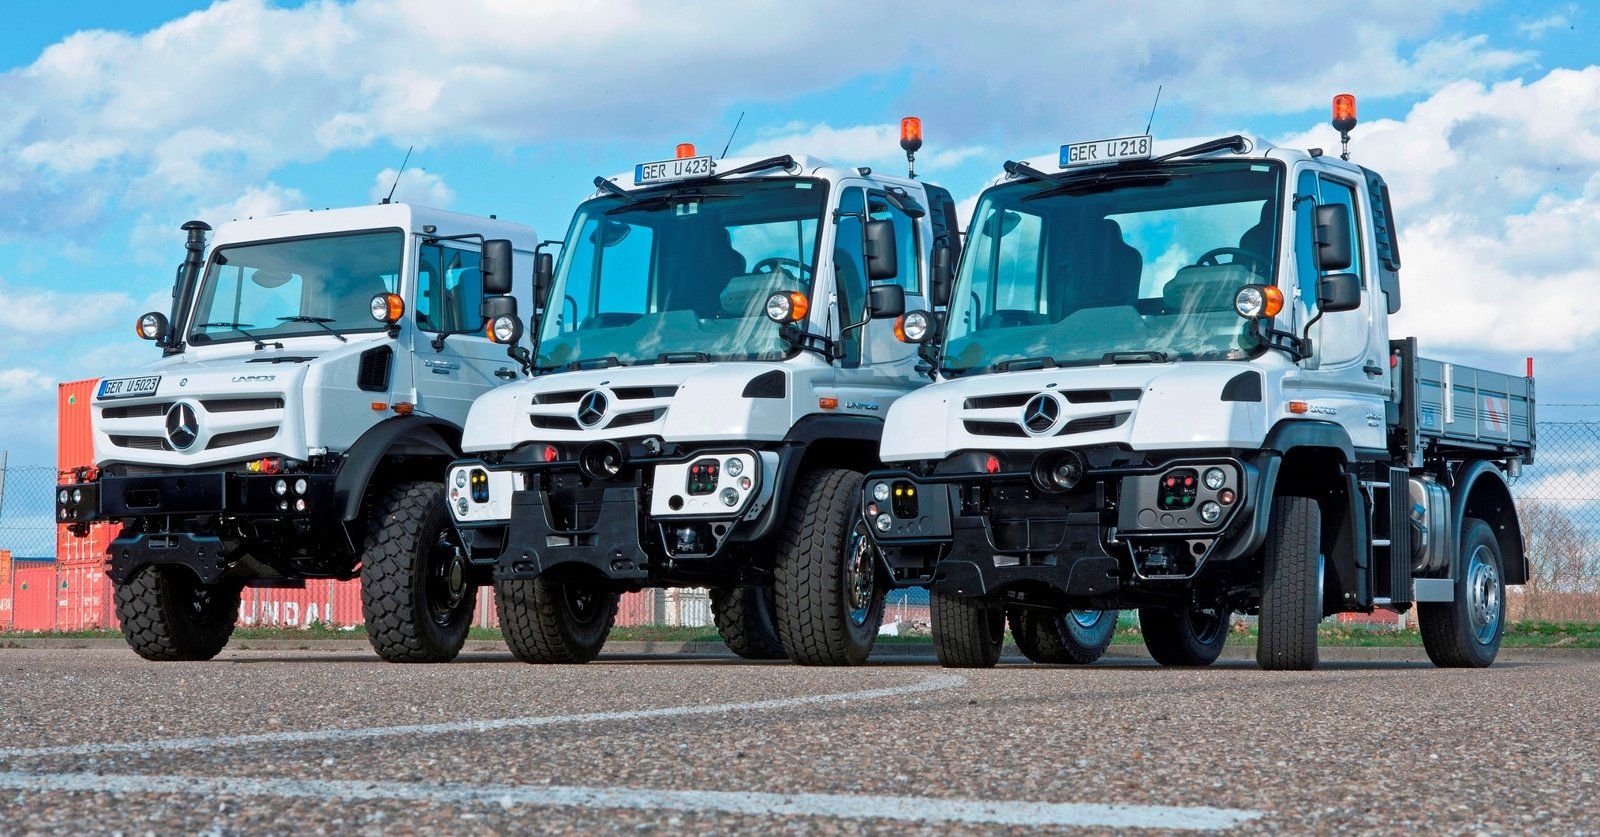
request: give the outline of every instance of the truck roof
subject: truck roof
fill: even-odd
[[[534,230],[529,226],[509,221],[402,203],[392,203],[320,210],[293,210],[262,217],[230,221],[219,225],[211,239],[212,246],[245,241],[257,241],[347,231],[398,228],[411,233],[422,233],[425,225],[436,226],[435,234],[443,236],[480,232],[487,238],[509,238],[521,249],[531,249],[536,239]]]
[[[1260,137],[1243,135],[1249,146],[1245,152],[1221,151],[1184,159],[1234,159],[1238,160],[1267,159],[1294,162],[1314,159],[1308,149],[1279,147]],[[1043,153],[1013,158],[1043,172],[1052,173],[1065,171],[1059,164],[1060,147]],[[1207,136],[1156,140],[1151,154],[1154,158],[1218,138]],[[1340,159],[1334,149],[1325,149],[1318,163],[1348,170],[1351,174],[1360,177],[1362,170],[1360,166]],[[1012,180],[1011,176],[1002,172],[985,184],[986,189]],[[1062,144],[1096,140],[1095,137],[1068,138]],[[1085,167],[1086,172],[1094,169]]]
[[[832,180],[862,176],[857,168],[839,165],[816,156],[801,154],[791,154],[796,166],[786,170],[776,167],[767,170],[731,176],[728,180],[737,180],[767,178],[779,175],[820,177]],[[657,189],[669,184],[656,183],[641,185],[634,184],[634,172],[631,168],[606,179],[628,191],[637,191]],[[766,160],[767,156],[748,156],[722,159],[715,161],[716,169],[724,171]],[[902,176],[890,175],[872,171],[869,176],[876,181],[910,188],[918,186],[923,182]],[[608,192],[596,190],[590,197],[600,197]]]

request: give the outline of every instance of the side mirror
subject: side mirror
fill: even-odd
[[[1315,207],[1315,222],[1316,258],[1319,271],[1340,271],[1348,269],[1352,263],[1352,233],[1349,210],[1345,204],[1326,204]]]
[[[491,239],[483,242],[481,249],[481,258],[480,271],[482,276],[483,294],[491,296],[505,295],[512,293],[513,283],[512,267],[514,259],[512,241],[505,239]]]
[[[947,245],[939,245],[933,248],[931,259],[930,282],[929,294],[931,304],[937,307],[945,307],[949,305],[954,279],[954,267],[951,248]]]
[[[894,325],[894,335],[900,342],[911,344],[924,344],[934,340],[938,333],[938,321],[932,312],[924,310],[914,310],[899,316]]]
[[[479,310],[485,323],[485,335],[493,342],[508,346],[518,344],[522,335],[523,327],[517,311],[517,299],[513,296],[504,295],[484,298]]]
[[[536,308],[541,310],[546,307],[553,284],[554,276],[554,262],[552,253],[538,252],[535,257],[533,284],[533,297]]]
[[[869,280],[887,280],[898,276],[896,232],[892,220],[868,220],[865,226],[864,252],[866,260],[866,269]]]
[[[1332,313],[1355,310],[1360,307],[1362,291],[1360,277],[1351,273],[1338,273],[1321,276],[1317,284],[1317,305],[1324,313]]]
[[[141,339],[161,342],[167,337],[169,330],[169,323],[167,318],[164,314],[157,312],[150,312],[140,316],[136,322],[136,334]]]
[[[868,294],[870,309],[870,318],[877,319],[896,318],[905,312],[905,289],[898,284],[886,283],[872,285]]]

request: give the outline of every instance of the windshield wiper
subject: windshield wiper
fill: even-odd
[[[1002,372],[1052,368],[1058,366],[1055,358],[1048,356],[1015,359],[999,362],[990,366],[989,370],[995,372]]]
[[[1081,176],[1057,182],[1055,186],[1038,191],[1020,198],[1023,202],[1064,194],[1084,194],[1097,191],[1107,191],[1129,185],[1163,185],[1171,180],[1191,177],[1186,173],[1167,170],[1114,170],[1091,176]]]
[[[268,344],[264,342],[257,336],[246,330],[246,326],[254,328],[253,324],[230,322],[208,322],[198,324],[194,328],[228,328],[245,336],[254,342],[256,350],[266,349]],[[283,349],[282,343],[275,342],[273,345]]]
[[[671,364],[678,363],[711,363],[711,356],[707,353],[703,352],[678,351],[660,353],[656,358],[657,363]]]
[[[1172,361],[1173,357],[1170,353],[1158,350],[1147,350],[1143,351],[1115,351],[1106,353],[1102,358],[1102,363],[1123,364],[1146,363],[1163,363]]]
[[[606,211],[607,216],[635,210],[650,211],[686,203],[725,199],[736,199],[744,197],[741,193],[709,192],[696,190],[681,190],[644,196],[629,196],[627,202]]]
[[[613,355],[594,358],[582,359],[568,363],[562,368],[569,371],[592,369],[601,369],[622,366],[620,359]]]
[[[334,336],[342,342],[348,342],[348,338],[326,324],[336,321],[331,318],[296,315],[298,316],[280,317],[276,319],[281,322],[311,323],[318,326]]]
[[[789,168],[795,165],[795,161],[791,155],[778,155],[701,177],[683,180],[669,186],[664,192],[652,189],[641,192],[630,191],[602,176],[595,177],[593,182],[596,188],[624,200],[629,205],[670,201],[682,194],[685,188],[709,181],[715,181],[736,175],[756,172],[778,167]],[[719,193],[702,193],[701,198],[734,198],[740,195]]]

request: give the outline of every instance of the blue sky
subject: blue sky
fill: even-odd
[[[919,170],[967,198],[1007,159],[1045,152],[1065,141],[1141,130],[1157,85],[1166,85],[1153,130],[1159,138],[1248,131],[1282,143],[1334,146],[1325,111],[1334,92],[1355,92],[1362,108],[1355,158],[1385,173],[1400,205],[1406,307],[1397,325],[1424,338],[1426,350],[1514,371],[1525,353],[1539,356],[1542,396],[1549,401],[1600,401],[1588,360],[1600,336],[1600,150],[1600,85],[1594,9],[1574,3],[1137,3],[1120,5],[923,3],[518,4],[393,0],[302,4],[220,3],[12,2],[0,52],[0,356],[0,443],[17,463],[52,463],[54,382],[116,371],[153,353],[131,336],[133,317],[160,304],[180,255],[182,221],[368,202],[409,145],[417,145],[400,197],[530,222],[546,237],[558,236],[593,177],[666,155],[680,140],[719,150],[739,113],[747,113],[733,150],[782,148],[880,168],[903,166],[893,135],[899,116],[922,115],[928,140]]]

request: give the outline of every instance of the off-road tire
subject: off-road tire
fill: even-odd
[[[1218,614],[1220,624],[1214,632],[1203,635],[1196,632],[1196,624],[1188,611],[1165,607],[1147,606],[1138,609],[1142,635],[1147,649],[1155,661],[1164,666],[1202,667],[1211,665],[1219,657],[1227,637],[1231,614],[1225,611]]]
[[[772,586],[764,584],[742,584],[727,588],[712,588],[709,592],[713,619],[719,634],[728,648],[742,658],[758,660],[782,659],[786,657],[774,620]]]
[[[444,486],[430,482],[400,483],[387,489],[375,504],[373,522],[361,559],[361,596],[366,629],[371,645],[381,658],[389,662],[434,663],[453,661],[465,643],[470,629],[476,595],[469,584],[462,601],[454,607],[443,625],[431,615],[427,575],[431,552],[441,536],[450,537]]]
[[[1259,616],[1259,635],[1256,653],[1258,666],[1265,670],[1311,670],[1318,664],[1318,626],[1323,616],[1324,574],[1325,558],[1321,553],[1321,512],[1315,500],[1307,497],[1279,496],[1272,501],[1271,516],[1263,553],[1262,595]]]
[[[126,582],[115,586],[115,605],[122,632],[131,648],[144,659],[155,661],[202,661],[214,658],[228,643],[238,618],[241,588],[238,584],[202,585],[192,572],[180,567],[147,566]]]
[[[1100,658],[1112,640],[1120,612],[1116,610],[1102,611],[1098,621],[1092,627],[1084,627],[1068,609],[1053,611],[1036,608],[1015,607],[1008,610],[1007,617],[1013,639],[1018,648],[1028,659],[1040,664],[1089,664]]]
[[[1418,602],[1418,625],[1424,647],[1431,661],[1438,667],[1477,668],[1490,666],[1497,655],[1503,636],[1505,620],[1504,560],[1499,543],[1489,523],[1475,518],[1466,518],[1463,523],[1460,558],[1456,571],[1454,602]],[[1492,560],[1497,588],[1498,614],[1492,636],[1488,642],[1479,641],[1467,600],[1472,593],[1470,573],[1472,555],[1481,547]]]
[[[541,576],[534,579],[500,580],[496,585],[498,611],[501,628],[509,648],[520,661],[537,664],[578,664],[590,662],[598,656],[614,623],[621,595],[578,580]],[[577,606],[576,600],[587,602],[584,607]]]
[[[979,600],[949,596],[930,591],[930,618],[935,654],[941,665],[950,668],[990,668],[996,665],[1000,657],[1004,641],[1006,614],[1003,608],[986,604]]]
[[[802,474],[792,497],[785,522],[777,537],[773,603],[779,640],[792,661],[806,665],[859,665],[868,659],[884,615],[884,585],[878,583],[862,624],[853,623],[849,601],[846,549],[854,536],[860,516],[859,492],[864,476],[851,470],[817,469]]]

